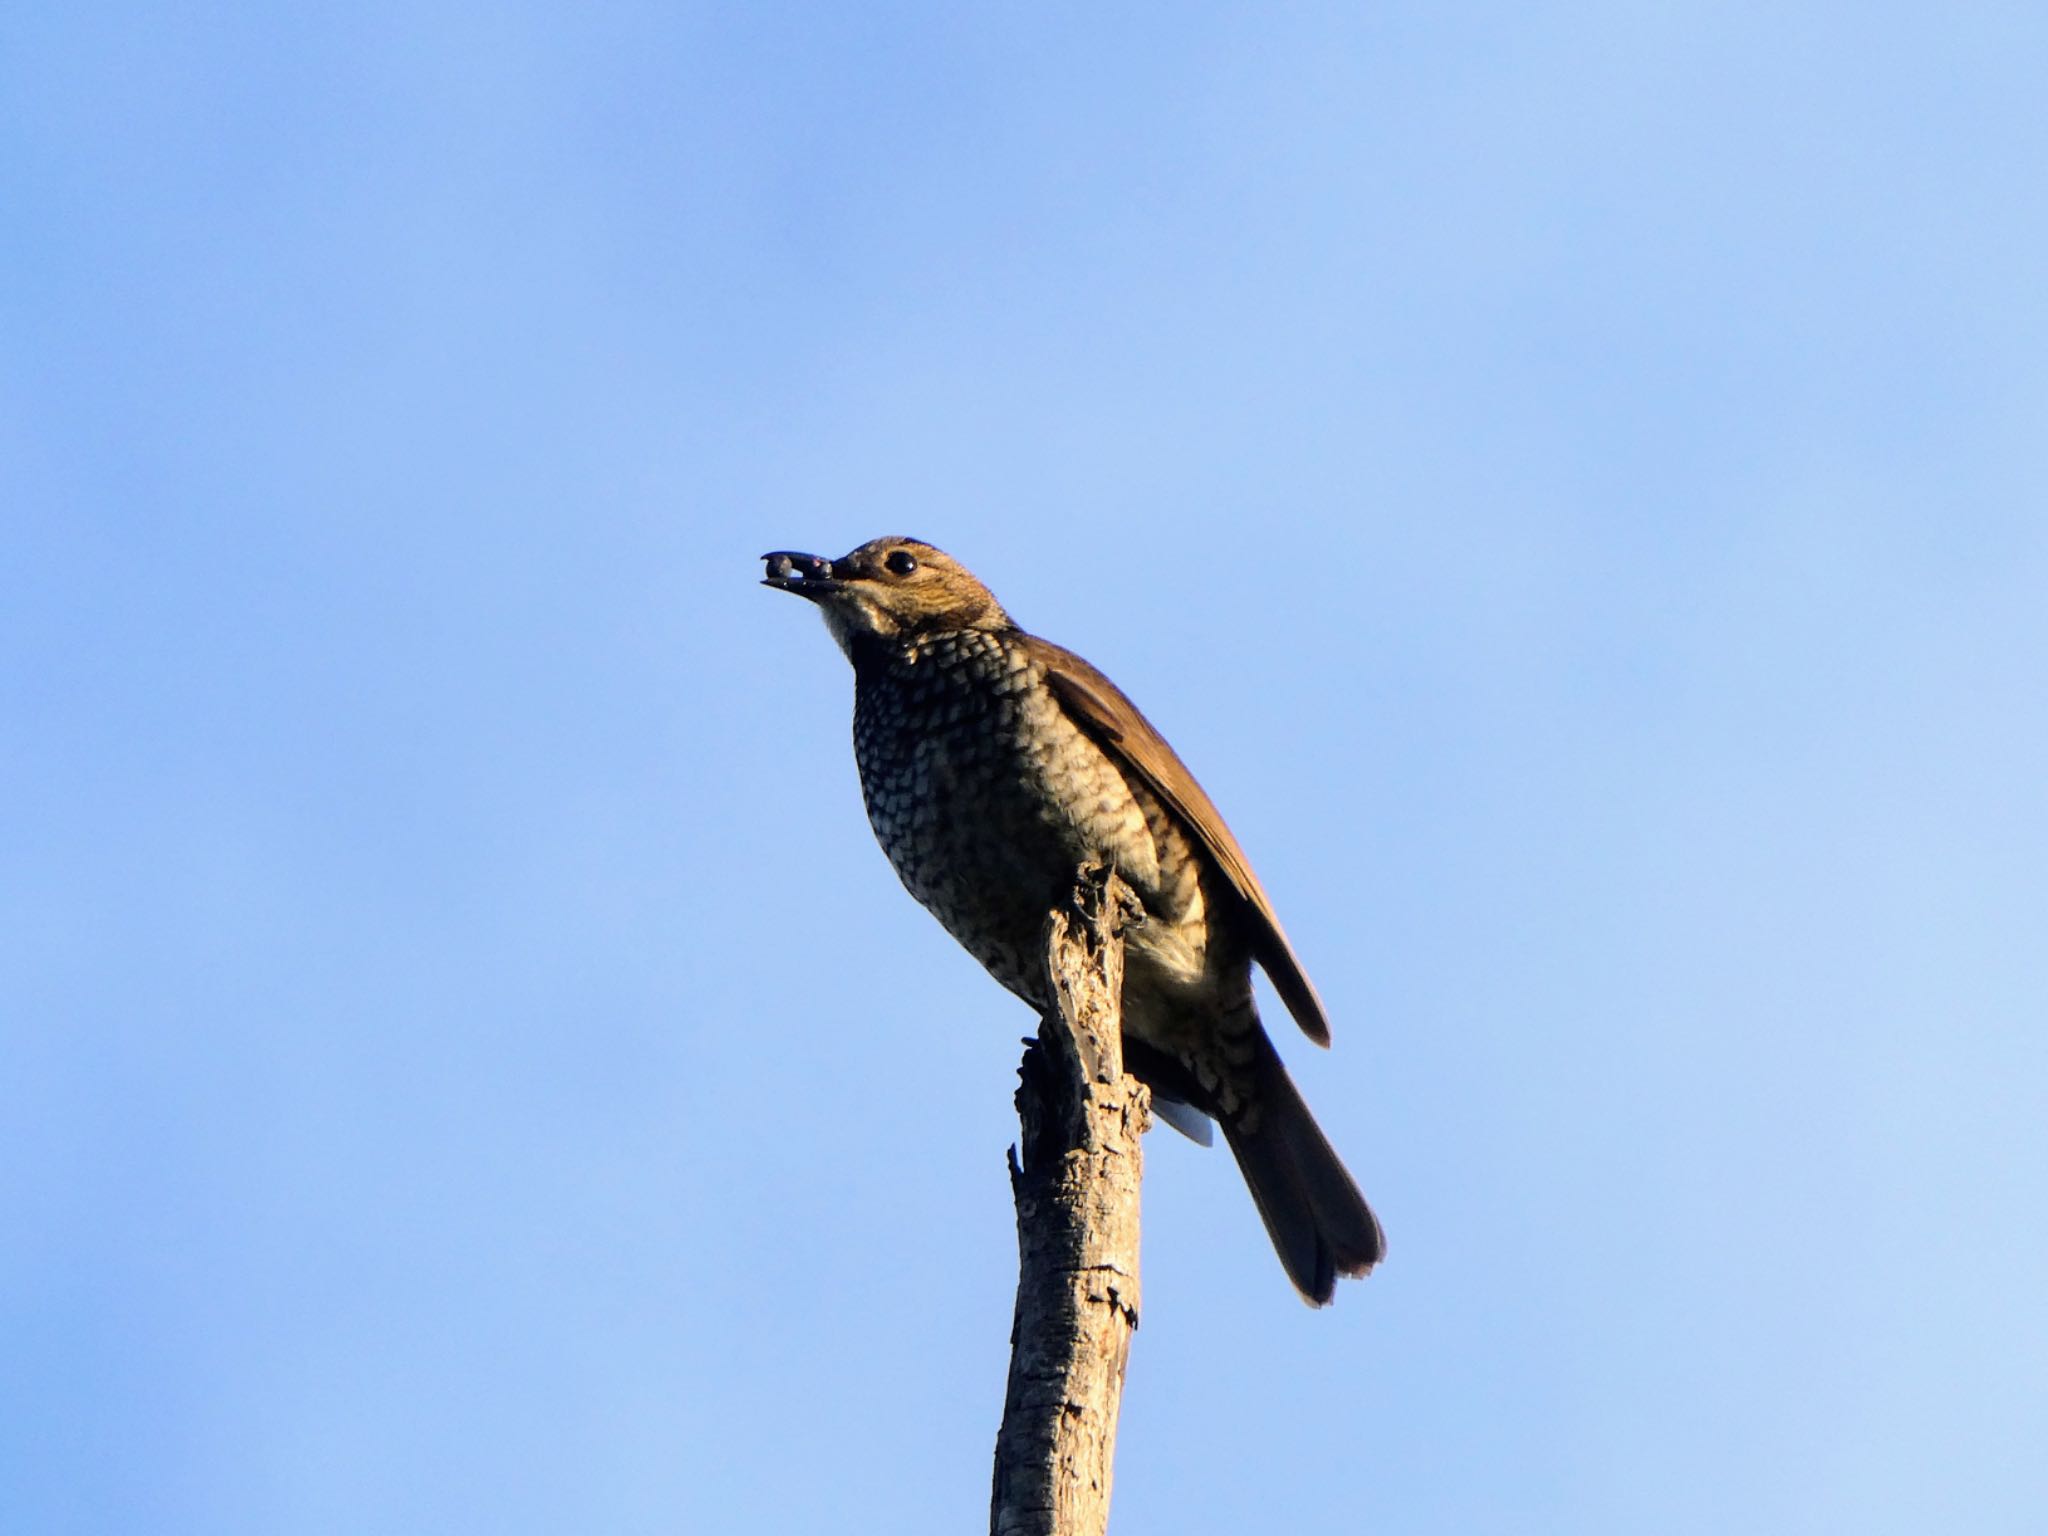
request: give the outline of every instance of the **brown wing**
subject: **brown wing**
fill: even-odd
[[[1165,740],[1117,686],[1085,660],[1048,641],[1029,635],[1023,637],[1027,651],[1045,667],[1049,684],[1078,721],[1109,753],[1133,770],[1196,837],[1239,893],[1252,920],[1254,953],[1299,1026],[1316,1044],[1329,1045],[1329,1024],[1320,999],[1293,952],[1269,900],[1243,852],[1215,805]]]

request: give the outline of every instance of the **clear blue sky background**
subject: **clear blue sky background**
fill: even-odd
[[[1015,1262],[1003,1159],[1022,1012],[899,891],[862,820],[848,744],[849,674],[810,612],[754,585],[758,552],[916,532],[980,570],[1021,621],[1102,664],[1175,740],[1248,844],[1334,1014],[1336,1049],[1282,1046],[1388,1222],[1391,1261],[1321,1314],[1293,1300],[1224,1155],[1153,1137],[1145,1286],[1116,1490],[1123,1531],[2033,1533],[2048,1506],[2048,262],[2048,15],[2038,5],[476,6],[14,5],[0,24],[0,687],[0,1529],[23,1533],[966,1531],[983,1520]]]

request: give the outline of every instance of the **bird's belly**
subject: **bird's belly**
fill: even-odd
[[[1139,890],[1158,889],[1160,855],[1144,810],[1113,763],[1047,701],[1037,717],[999,723],[971,720],[892,740],[856,741],[863,788],[872,827],[905,886],[998,981],[1037,1008],[1046,1006],[1042,935],[1048,914],[1070,891],[1077,868],[1092,862],[1110,861]],[[1028,697],[1012,707],[1030,710]]]

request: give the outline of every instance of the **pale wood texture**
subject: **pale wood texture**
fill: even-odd
[[[996,1448],[991,1524],[993,1536],[1101,1536],[1107,1523],[1117,1422],[1131,1335],[1138,1323],[1141,1136],[1148,1122],[1149,1091],[1123,1071],[1120,1014],[1124,924],[1138,908],[1112,871],[1082,870],[1070,906],[1053,912],[1046,935],[1047,965],[1059,1008],[1045,1017],[1022,1062],[1017,1102],[1023,1135],[1010,1160],[1019,1236],[1020,1268],[1006,1403]]]

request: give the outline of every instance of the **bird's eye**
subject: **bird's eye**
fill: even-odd
[[[893,575],[906,576],[916,571],[918,562],[914,556],[906,550],[898,549],[891,552],[885,560],[885,566]]]

